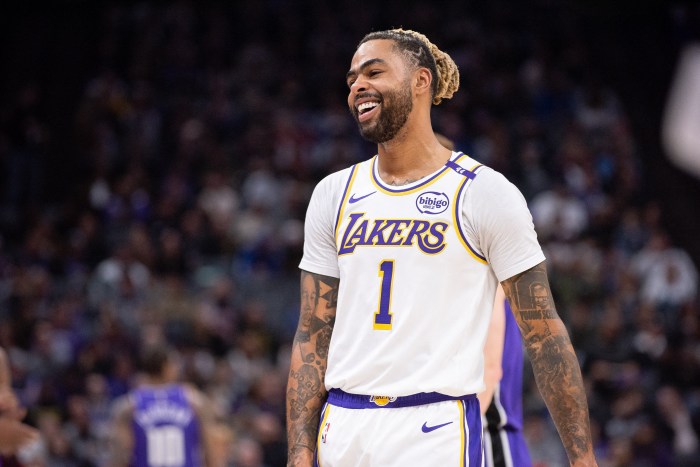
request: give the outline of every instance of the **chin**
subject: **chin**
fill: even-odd
[[[371,141],[374,139],[375,135],[376,125],[367,123],[363,124],[358,122],[358,128],[360,133],[362,137]]]
[[[381,138],[378,138],[377,135],[372,132],[368,132],[364,131],[361,130],[361,136],[366,140],[372,143],[379,144],[386,142],[386,141]]]

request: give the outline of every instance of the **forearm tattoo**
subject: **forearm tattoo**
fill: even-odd
[[[287,391],[287,426],[289,450],[289,465],[293,465],[296,458],[314,451],[321,409],[327,395],[324,382],[329,346],[335,320],[339,283],[339,279],[302,271],[301,278],[301,301],[299,322],[292,346],[292,356]]]
[[[533,368],[538,387],[554,421],[571,462],[590,454],[592,449],[586,396],[578,361],[566,330],[556,311],[547,276],[545,262],[536,266],[503,282],[503,286],[521,331],[527,352]]]

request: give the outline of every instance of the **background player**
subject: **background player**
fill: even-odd
[[[10,459],[14,460],[18,455],[34,446],[38,446],[42,441],[38,430],[21,422],[27,411],[20,405],[12,386],[10,362],[4,349],[0,348],[0,466],[7,464]],[[41,465],[43,461],[39,459],[32,459],[32,465]]]
[[[532,465],[527,446],[522,430],[523,426],[522,393],[523,359],[522,339],[515,319],[502,287],[499,286],[496,293],[491,321],[484,349],[484,376],[485,390],[478,394],[484,425],[484,441],[485,463],[486,467],[528,467]]]
[[[138,388],[114,401],[110,462],[110,466],[160,466],[177,467],[220,466],[226,465],[228,430],[217,421],[211,404],[204,394],[190,385],[177,383],[179,371],[174,353],[163,345],[145,349],[140,363],[146,379]]]
[[[539,388],[558,429],[572,465],[595,465],[589,428],[586,398],[576,357],[565,328],[554,308],[543,258],[524,198],[505,178],[468,157],[445,149],[434,135],[430,119],[431,105],[452,96],[460,80],[454,62],[423,36],[412,31],[394,30],[368,34],[357,48],[348,73],[348,104],[364,138],[378,144],[378,156],[327,177],[316,187],[306,215],[302,284],[310,275],[317,285],[318,301],[310,315],[303,308],[293,346],[287,396],[289,465],[310,466],[316,452],[321,465],[481,465],[481,418],[474,394],[483,388],[482,352],[497,283],[501,282],[523,333]],[[547,296],[536,305],[534,290],[543,286]]]
[[[499,285],[496,292],[491,320],[484,348],[484,379],[485,389],[477,395],[480,403],[484,433],[484,458],[486,467],[530,467],[532,464],[523,432],[522,388],[523,360],[522,338],[502,287]],[[443,146],[451,150],[455,149],[454,143],[442,134],[436,133],[437,138]]]

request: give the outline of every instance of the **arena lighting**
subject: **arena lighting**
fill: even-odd
[[[680,168],[700,178],[700,44],[687,46],[681,54],[677,70],[672,83],[665,111],[662,127],[662,142],[670,160]]]

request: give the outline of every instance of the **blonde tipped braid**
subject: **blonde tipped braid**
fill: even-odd
[[[432,104],[437,105],[441,103],[442,99],[450,99],[459,88],[459,71],[457,66],[451,57],[446,53],[442,51],[435,45],[424,35],[418,32],[410,30],[398,29],[391,30],[397,33],[409,35],[421,41],[427,46],[435,61],[438,74],[437,78],[437,89]]]

